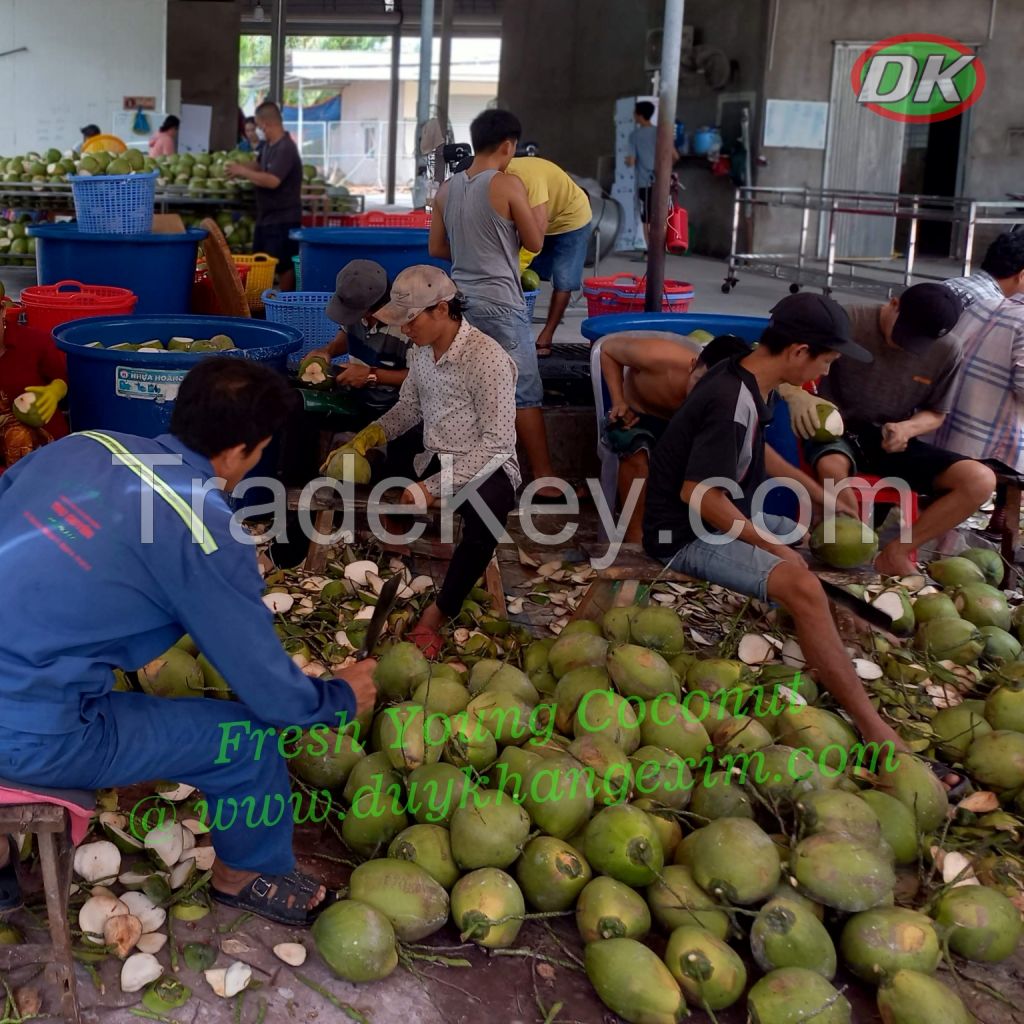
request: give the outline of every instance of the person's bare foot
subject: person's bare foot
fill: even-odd
[[[536,340],[537,353],[539,357],[549,357],[553,352],[554,331],[550,332],[545,329],[541,331]]]
[[[213,888],[227,895],[237,895],[261,874],[257,872],[245,871],[231,868],[218,859],[214,863],[213,869],[212,884]],[[306,909],[313,909],[326,899],[327,889],[321,885],[306,903]],[[289,896],[288,907],[293,907],[295,903],[295,896]],[[268,895],[272,897],[277,889],[274,885]]]
[[[10,844],[6,835],[0,835],[0,871],[7,866],[10,860]]]
[[[918,568],[910,558],[908,553],[911,548],[894,540],[880,551],[874,562],[875,571],[884,576],[899,577],[918,574]]]

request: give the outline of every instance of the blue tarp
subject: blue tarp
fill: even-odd
[[[332,122],[341,120],[341,96],[335,96],[327,100],[315,105],[304,107],[302,113],[304,122]],[[285,106],[282,111],[283,119],[288,122],[298,122],[298,106]]]

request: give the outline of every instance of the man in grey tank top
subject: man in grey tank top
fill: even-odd
[[[429,247],[431,256],[452,260],[452,278],[465,298],[464,317],[473,326],[498,342],[510,355],[518,367],[516,394],[516,426],[535,478],[554,476],[542,413],[543,390],[523,292],[520,281],[519,252],[522,245],[534,252],[543,247],[544,237],[530,207],[526,189],[519,179],[504,173],[514,155],[521,133],[521,124],[513,114],[500,110],[488,110],[479,115],[470,126],[475,158],[468,170],[457,174],[442,185],[434,201]],[[562,492],[552,487],[539,489],[538,499],[563,498]]]

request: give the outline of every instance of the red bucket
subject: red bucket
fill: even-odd
[[[67,280],[53,285],[30,286],[22,291],[20,299],[29,327],[47,331],[67,322],[93,316],[107,316],[133,313],[138,297],[131,290],[115,287],[84,284],[80,282]]]

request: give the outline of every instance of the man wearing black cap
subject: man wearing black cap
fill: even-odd
[[[83,144],[92,138],[101,134],[100,128],[94,124],[89,124],[80,129],[82,136]]]
[[[950,334],[962,314],[962,300],[943,284],[923,282],[882,306],[853,306],[848,309],[854,340],[874,357],[869,366],[843,361],[820,383],[819,392],[837,405],[847,427],[842,438],[831,442],[805,444],[805,454],[820,481],[842,480],[858,472],[905,481],[911,490],[934,498],[914,525],[909,539],[897,538],[881,551],[874,566],[883,575],[902,576],[918,571],[907,553],[961,524],[991,496],[995,486],[995,475],[984,465],[918,440],[939,428],[951,407],[961,363],[959,340]],[[808,308],[796,312],[803,317],[820,297],[807,294],[797,296]]]
[[[379,321],[373,314],[390,301],[390,284],[385,270],[379,263],[367,260],[353,260],[340,271],[336,280],[336,291],[329,301],[325,311],[326,316],[342,328],[330,344],[309,353],[331,359],[347,354],[359,361],[349,363],[342,368],[337,378],[338,385],[359,388],[377,385],[399,388],[407,376],[406,362],[408,343],[401,334]]]
[[[644,522],[644,546],[647,553],[678,571],[786,607],[794,619],[801,648],[808,663],[869,742],[904,745],[895,732],[880,719],[856,675],[831,616],[826,593],[802,556],[790,546],[805,532],[793,521],[761,512],[768,477],[792,480],[806,490],[812,501],[823,506],[825,497],[821,484],[787,463],[764,442],[764,429],[771,420],[776,388],[787,383],[798,387],[825,374],[841,355],[867,363],[872,356],[851,340],[849,319],[840,305],[822,296],[798,295],[781,300],[755,351],[718,364],[700,381],[670,423],[652,455]],[[856,514],[854,496],[847,490],[836,499],[839,510]]]

